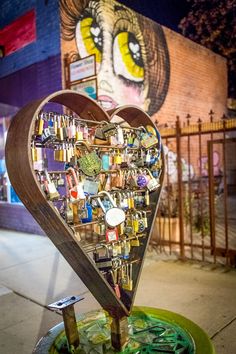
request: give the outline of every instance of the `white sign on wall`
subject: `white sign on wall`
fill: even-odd
[[[70,64],[69,70],[70,72],[70,82],[74,82],[77,81],[97,75],[96,74],[95,59],[95,55],[91,55],[91,56],[86,57],[71,63]]]

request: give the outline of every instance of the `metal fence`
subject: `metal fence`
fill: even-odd
[[[178,117],[173,127],[159,127],[165,149],[166,159],[166,171],[165,184],[162,195],[157,219],[151,241],[151,245],[155,247],[161,252],[177,255],[181,259],[192,259],[215,263],[219,263],[232,266],[236,266],[236,119],[229,119],[225,116],[218,120],[214,116],[214,112],[210,111],[208,122],[199,119],[195,124],[191,124],[191,116],[187,115],[186,119],[182,120]]]

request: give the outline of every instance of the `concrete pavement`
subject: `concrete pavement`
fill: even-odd
[[[81,313],[100,308],[100,306],[47,237],[19,233],[0,229],[0,354],[30,354],[38,339],[48,331],[54,325],[62,321],[62,317],[58,314],[47,309],[48,304],[68,295],[83,295],[86,299],[76,305],[76,312]],[[166,258],[165,260],[153,251],[148,253],[145,263],[136,297],[135,304],[162,308],[182,314],[198,324],[212,337],[218,354],[236,354],[236,271],[220,267],[214,267],[191,262],[184,263]]]

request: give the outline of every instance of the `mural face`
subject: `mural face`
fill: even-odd
[[[111,109],[121,104],[133,104],[142,108],[151,115],[158,111],[163,103],[167,93],[169,82],[169,59],[167,46],[162,27],[152,21],[147,19],[115,1],[109,0],[92,0],[88,1],[72,0],[60,0],[62,31],[62,37],[64,41],[74,41],[76,45],[76,49],[82,58],[92,54],[96,56],[98,87],[98,100],[104,109]],[[62,53],[63,51],[63,41],[62,43]]]

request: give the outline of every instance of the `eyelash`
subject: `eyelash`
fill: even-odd
[[[126,86],[136,88],[138,87],[141,91],[143,88],[143,82],[135,82],[128,79],[127,79],[121,75],[118,75],[118,78],[122,80],[126,85]]]

